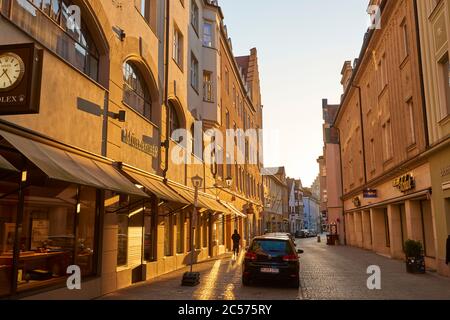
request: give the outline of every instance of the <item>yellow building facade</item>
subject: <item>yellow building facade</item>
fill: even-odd
[[[202,51],[205,40],[211,38],[210,30],[215,30],[218,48],[220,43],[223,15],[216,3],[208,1],[139,1],[43,1],[1,0],[0,5],[0,46],[2,54],[9,50],[21,54],[21,44],[31,44],[38,54],[35,64],[40,65],[41,71],[25,69],[24,78],[32,74],[40,79],[38,113],[2,116],[0,120],[1,151],[0,216],[0,296],[20,298],[94,298],[190,265],[192,250],[196,262],[216,257],[231,250],[229,239],[235,226],[243,234],[250,228],[247,217],[251,206],[258,207],[261,198],[256,191],[252,197],[237,189],[231,190],[224,175],[219,179],[215,166],[193,151],[196,140],[206,144],[208,138],[189,135],[196,122],[211,118],[205,108],[199,108],[192,96],[192,88],[200,94],[209,82],[203,77],[203,71],[214,67],[211,56],[193,55],[195,43],[192,37],[195,32],[200,40]],[[80,267],[82,278],[82,290],[68,290],[66,284],[67,268],[73,265]],[[193,216],[194,192],[192,177],[202,177],[198,200],[198,214]],[[218,112],[215,121],[207,121],[219,129],[223,126],[219,92],[215,101]],[[214,88],[221,88],[220,59],[217,60]],[[206,21],[212,25],[212,29],[205,28]]]

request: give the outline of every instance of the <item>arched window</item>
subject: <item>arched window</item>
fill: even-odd
[[[28,0],[15,2],[9,18],[21,28],[69,63],[92,79],[98,82],[99,56],[99,52],[84,20],[84,12],[80,12],[80,7],[76,5],[77,3],[71,0]]]
[[[135,65],[131,62],[125,62],[123,66],[124,88],[124,96],[123,98],[125,103],[147,119],[152,121],[152,108],[150,94],[141,74]]]
[[[168,117],[169,121],[168,125],[169,125],[170,134],[172,134],[175,130],[180,129],[180,122],[175,107],[170,103],[169,102],[168,111]]]

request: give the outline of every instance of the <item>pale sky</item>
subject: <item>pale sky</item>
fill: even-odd
[[[264,108],[265,150],[265,167],[285,166],[289,177],[301,178],[304,186],[310,186],[320,171],[316,160],[323,153],[322,123],[322,98],[328,98],[330,103],[339,103],[342,90],[340,83],[340,72],[345,60],[352,60],[358,56],[363,42],[363,37],[368,25],[368,16],[366,12],[368,0],[290,0],[280,1],[258,0],[218,0],[223,10],[229,35],[232,39],[234,56],[247,55],[253,46],[258,50],[262,97]]]

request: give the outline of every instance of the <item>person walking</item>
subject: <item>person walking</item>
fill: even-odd
[[[233,252],[236,257],[239,255],[240,245],[241,236],[239,235],[238,230],[235,230],[233,236],[232,234],[233,248]]]

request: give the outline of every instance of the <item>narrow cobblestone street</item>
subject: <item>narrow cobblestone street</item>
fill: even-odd
[[[101,298],[108,300],[231,300],[326,300],[354,299],[358,300],[369,299],[383,300],[450,299],[450,280],[431,273],[424,275],[413,275],[407,274],[403,262],[389,259],[364,250],[347,247],[329,247],[322,243],[317,243],[316,239],[298,240],[299,247],[306,251],[301,258],[301,280],[302,286],[300,290],[284,288],[266,284],[262,284],[250,287],[243,287],[241,283],[241,263],[243,256],[237,261],[228,256],[221,259],[200,264],[195,266],[195,271],[201,272],[201,285],[194,288],[180,286],[182,275],[187,269],[168,274],[153,281],[141,284],[114,293]],[[382,275],[382,289],[372,291],[367,289],[367,266],[376,265],[381,268]]]

